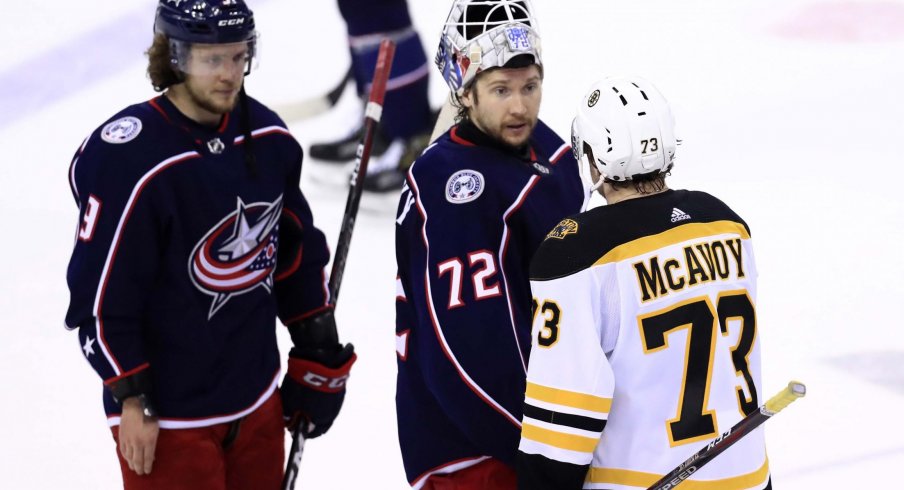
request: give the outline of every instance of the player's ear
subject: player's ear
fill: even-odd
[[[471,109],[474,105],[473,95],[474,85],[473,83],[472,86],[464,90],[464,91],[459,98],[461,105],[467,109]]]

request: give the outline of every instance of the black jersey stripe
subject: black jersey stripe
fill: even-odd
[[[549,410],[525,403],[524,406],[524,416],[540,421],[558,425],[562,425],[582,430],[594,432],[602,432],[606,424],[606,420],[598,419],[590,417],[564,413]]]
[[[727,234],[735,234],[746,240],[750,238],[745,227],[740,223],[734,221],[720,220],[720,221],[701,223],[687,223],[654,235],[642,237],[613,248],[597,260],[594,265],[601,265],[615,262],[645,254],[672,244],[703,237]]]
[[[563,277],[588,269],[595,264],[602,265],[648,252],[673,241],[695,236],[707,236],[711,233],[731,233],[746,239],[751,236],[749,228],[743,220],[720,200],[703,192],[680,190],[669,190],[661,193],[595,208],[584,213],[568,217],[572,222],[566,233],[557,234],[553,233],[541,245],[533,257],[530,270],[530,280],[544,281]],[[687,217],[675,222],[673,212],[677,208]]]

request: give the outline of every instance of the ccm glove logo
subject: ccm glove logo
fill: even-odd
[[[296,383],[306,388],[327,393],[338,393],[344,391],[349,377],[351,367],[356,360],[356,356],[352,353],[345,363],[336,368],[330,368],[316,361],[290,357],[288,363],[288,376]]]
[[[321,391],[328,391],[332,392],[344,389],[346,382],[350,375],[346,374],[340,376],[331,378],[311,371],[308,371],[302,378],[302,383]]]

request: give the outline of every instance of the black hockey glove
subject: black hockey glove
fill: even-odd
[[[288,326],[295,347],[291,349],[288,362],[288,371],[280,388],[286,425],[292,431],[301,422],[301,433],[306,438],[314,438],[323,434],[329,429],[340,410],[344,400],[347,381],[351,367],[356,359],[353,344],[339,344],[333,312],[327,312]]]

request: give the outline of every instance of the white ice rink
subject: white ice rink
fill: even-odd
[[[766,424],[770,464],[776,489],[897,488],[904,462],[904,284],[904,198],[901,183],[904,159],[904,1],[706,0],[535,0],[543,36],[546,73],[542,118],[566,137],[576,103],[591,82],[607,74],[637,74],[649,79],[672,101],[682,139],[671,187],[705,190],[721,197],[749,222],[756,245],[759,276],[758,323],[764,344],[764,385],[768,396],[794,378],[808,383],[809,395]],[[70,157],[87,134],[117,110],[155,95],[143,74],[154,9],[153,0],[3,1],[0,35],[0,216],[4,230],[0,298],[3,322],[0,346],[0,489],[114,489],[120,485],[119,470],[100,400],[101,384],[78,348],[76,334],[62,328],[68,297],[65,274],[78,214],[66,182]],[[359,355],[343,412],[328,436],[308,442],[298,489],[407,488],[397,443],[394,407],[394,198],[366,196],[353,241],[337,314],[342,338],[355,343]],[[334,1],[250,0],[263,36],[262,66],[247,80],[249,93],[273,107],[324,91],[338,80],[348,64],[343,25]],[[345,191],[313,181],[310,175],[330,170],[308,161],[303,185],[318,223],[334,245],[345,200]],[[304,146],[345,133],[355,105],[346,99],[337,112],[290,126]],[[449,0],[408,0],[431,61]],[[438,105],[445,88],[432,70],[432,96]]]

